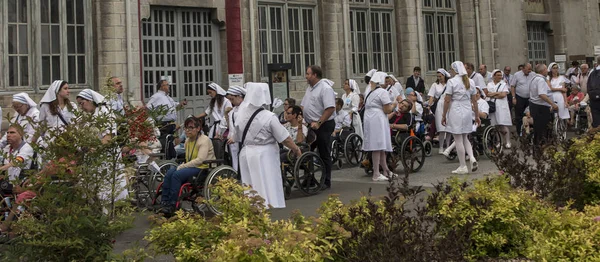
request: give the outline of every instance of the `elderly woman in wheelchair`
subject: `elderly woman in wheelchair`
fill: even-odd
[[[211,160],[215,160],[213,145],[210,138],[200,132],[203,126],[201,119],[191,117],[185,120],[184,126],[187,139],[185,143],[185,162],[176,168],[172,167],[168,171],[165,177],[162,185],[161,208],[159,212],[166,214],[171,214],[175,211],[182,185],[194,177],[202,184],[208,175],[208,165],[204,161]]]

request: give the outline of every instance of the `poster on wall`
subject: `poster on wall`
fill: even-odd
[[[272,91],[272,98],[274,102],[278,98],[283,101],[288,97],[288,87],[287,70],[280,71],[271,71]],[[283,106],[273,109],[273,113],[280,114],[283,110]]]
[[[545,13],[545,0],[526,0],[525,3],[525,12],[528,13]]]

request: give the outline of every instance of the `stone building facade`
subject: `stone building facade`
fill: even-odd
[[[421,66],[428,87],[435,77],[435,70],[440,67],[449,68],[451,62],[457,60],[488,65],[489,71],[509,65],[516,71],[516,65],[528,62],[553,62],[556,55],[565,55],[565,66],[573,60],[585,61],[594,55],[594,46],[600,46],[600,0],[361,0],[239,0],[241,7],[242,40],[244,81],[267,81],[266,64],[271,63],[292,63],[290,95],[300,99],[305,91],[304,68],[310,64],[322,65],[325,77],[335,82],[335,88],[340,88],[346,78],[356,79],[364,87],[362,78],[367,71],[374,68],[392,73],[401,79],[412,74],[413,66]],[[3,0],[0,4],[0,92],[3,109],[10,106],[11,93],[26,91],[38,100],[53,79],[66,79],[76,94],[82,88],[100,89],[108,76],[119,76],[125,85],[128,100],[137,103],[145,100],[156,91],[156,81],[164,77],[172,81],[172,95],[179,100],[187,99],[189,106],[182,115],[201,113],[208,103],[205,87],[211,80],[228,87],[227,15],[226,0]]]

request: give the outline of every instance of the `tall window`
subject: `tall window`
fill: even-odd
[[[533,65],[540,63],[546,64],[548,61],[548,53],[547,48],[548,44],[547,39],[547,33],[544,28],[544,23],[532,22],[527,22],[528,46],[528,58],[529,62]]]
[[[84,0],[7,0],[0,3],[0,18],[2,31],[6,32],[4,36],[0,38],[0,44],[6,48],[3,54],[0,49],[0,61],[8,63],[7,69],[0,73],[5,81],[4,89],[24,89],[34,86],[48,87],[55,79],[64,79],[74,86],[87,86],[91,82],[89,73],[91,52],[89,46],[91,42],[91,2]]]
[[[387,72],[394,72],[393,44],[394,45],[393,33],[393,16],[391,11],[384,11],[353,9],[350,12],[350,30],[352,46],[352,71],[354,75],[361,75],[366,73],[372,68]],[[384,3],[388,1],[378,0],[379,3]],[[372,4],[377,0],[370,0]]]
[[[448,68],[452,62],[456,60],[457,55],[456,8],[456,4],[454,0],[423,0],[423,13],[425,29],[426,48],[427,58],[427,71],[434,71],[438,68]]]
[[[292,63],[291,77],[303,77],[305,68],[310,65],[317,64],[316,38],[315,15],[314,8],[308,7],[299,7],[291,6],[287,8],[280,5],[267,5],[259,4],[259,30],[261,58],[262,71],[261,72],[262,77],[267,77],[268,72],[267,65],[270,63]]]

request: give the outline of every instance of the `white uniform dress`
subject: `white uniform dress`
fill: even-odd
[[[212,124],[210,128],[208,137],[213,139],[215,135],[222,135],[227,128],[227,124],[224,115],[225,109],[229,107],[233,107],[230,101],[224,98],[220,108],[216,102],[212,108],[207,108],[206,113],[210,118]]]
[[[558,107],[558,113],[560,118],[563,119],[570,119],[570,115],[568,109],[569,108],[565,108],[565,102],[564,97],[562,92],[558,91],[553,91],[553,99],[556,103]],[[566,79],[563,75],[560,75],[560,76],[556,78],[552,78],[550,82],[553,89],[554,88],[562,88],[564,83],[565,83]]]
[[[71,123],[71,120],[75,117],[74,113],[77,109],[77,105],[71,101],[71,105],[73,109],[71,112],[66,105],[63,109],[59,108],[59,112],[62,116],[65,122],[64,123],[58,115],[52,115],[50,110],[50,106],[47,102],[40,105],[39,122],[40,124],[45,123],[49,129],[56,130],[64,130],[64,126]],[[44,146],[53,138],[50,138],[51,134],[47,131],[42,139],[40,136],[38,143]]]
[[[13,181],[17,179],[20,174],[22,169],[30,169],[31,165],[33,161],[34,150],[27,142],[23,141],[18,148],[11,150],[10,145],[6,145],[3,149],[3,155],[9,156],[2,161],[4,165],[8,164],[12,161],[22,162],[22,165],[15,166],[13,167],[9,167],[7,171],[9,181]]]
[[[448,81],[446,89],[446,95],[450,95],[452,97],[447,119],[446,132],[453,134],[468,134],[472,132],[472,113],[473,111],[471,103],[471,97],[476,94],[476,88],[474,82],[470,79],[470,88],[468,91],[464,85],[461,77],[458,75]]]
[[[495,126],[497,125],[506,126],[512,126],[512,120],[509,106],[508,99],[509,98],[505,97],[501,99],[497,98],[490,98],[490,101],[495,101],[495,106],[496,110],[494,113],[490,114],[491,124]],[[496,93],[499,92],[508,94],[509,92],[508,85],[504,81],[500,81],[500,82],[496,84],[492,81],[486,87],[487,91]]]
[[[438,132],[446,132],[446,127],[442,125],[442,119],[443,109],[445,102],[445,89],[446,85],[444,84],[433,83],[429,91],[428,96],[436,98],[438,102],[437,103],[435,111],[435,120],[436,128]]]
[[[11,119],[10,123],[18,123],[23,129],[25,134],[24,138],[27,143],[31,143],[34,135],[36,131],[34,126],[39,120],[40,111],[36,107],[32,107],[26,112],[25,117],[17,113]],[[7,144],[7,140],[6,133],[0,140],[0,148],[4,148]],[[29,121],[29,118],[31,118],[32,122]]]
[[[382,88],[377,88],[366,98],[365,105],[365,111],[364,116],[365,118],[363,150],[366,151],[378,151],[383,150],[390,153],[392,149],[389,121],[383,110],[383,106],[392,103],[388,92]]]
[[[352,124],[354,128],[356,134],[360,136],[362,139],[363,135],[363,132],[362,121],[359,114],[358,113],[358,106],[360,102],[360,98],[359,95],[354,92],[352,92],[348,95],[344,94],[342,95],[342,99],[344,103],[342,110],[343,110],[349,113],[352,112],[354,113],[353,116]]]
[[[275,114],[266,110],[264,110],[255,117],[248,130],[244,144],[241,150],[239,159],[242,183],[249,185],[264,199],[266,206],[270,205],[275,208],[285,208],[285,202],[281,176],[279,148],[278,143],[282,142],[289,137],[288,131],[280,124],[279,120]],[[235,130],[236,135],[241,141],[242,135],[248,121],[236,121]]]
[[[228,145],[228,149],[231,155],[232,163],[232,167],[237,171],[239,171],[238,162],[239,149],[239,145],[235,134],[234,121],[235,114],[238,112],[239,107],[235,106],[228,114],[229,124],[229,132],[228,137],[234,139],[235,143]]]

